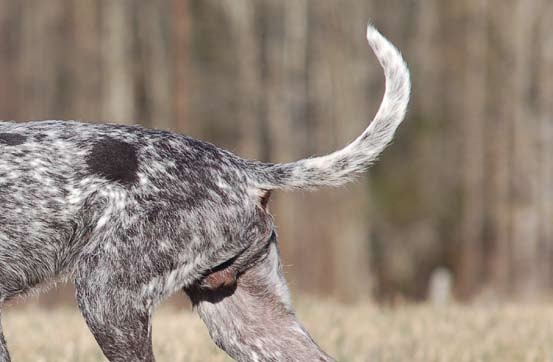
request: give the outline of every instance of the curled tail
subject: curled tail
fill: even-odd
[[[395,131],[404,118],[409,100],[410,92],[410,78],[408,69],[399,51],[370,24],[367,29],[367,40],[384,70],[386,81],[386,90],[378,112],[366,130],[354,141],[342,149],[327,155],[309,158],[290,163],[278,164],[257,164],[256,168],[258,187],[265,190],[282,189],[310,189],[322,186],[338,186],[350,181],[369,167],[392,139]]]

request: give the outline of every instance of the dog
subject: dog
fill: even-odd
[[[409,71],[398,50],[369,24],[366,37],[386,73],[386,88],[384,98],[374,119],[363,133],[345,148],[330,154],[282,164],[273,164],[247,160],[209,144],[179,134],[133,126],[82,123],[71,121],[0,122],[0,304],[34,289],[47,282],[64,278],[74,280],[78,305],[92,333],[109,361],[154,361],[151,338],[151,316],[156,305],[178,290],[188,294],[217,345],[238,361],[333,361],[331,357],[322,351],[296,319],[281,269],[274,223],[268,209],[271,192],[278,190],[298,190],[342,185],[366,170],[389,143],[405,115],[410,95]],[[11,361],[0,326],[0,362]]]

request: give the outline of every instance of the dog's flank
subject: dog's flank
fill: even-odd
[[[0,121],[0,304],[55,279],[73,278],[78,304],[88,325],[109,361],[154,361],[151,343],[151,317],[155,306],[175,291],[181,290],[189,294],[218,345],[239,361],[280,361],[331,360],[313,341],[297,320],[292,309],[288,290],[281,272],[273,221],[267,206],[272,190],[310,188],[327,185],[340,185],[366,169],[390,141],[396,128],[404,117],[409,95],[409,74],[399,52],[370,26],[366,35],[385,71],[387,81],[384,99],[376,117],[363,134],[345,148],[332,154],[285,164],[268,164],[243,159],[209,144],[182,135],[132,126],[56,121],[17,123]],[[0,362],[10,361],[0,325]]]
[[[310,158],[291,163],[279,164],[260,164],[260,172],[259,187],[263,189],[310,189],[322,186],[338,186],[350,181],[368,168],[391,141],[396,129],[403,120],[405,116],[410,95],[410,78],[408,69],[399,51],[374,28],[369,25],[367,29],[367,39],[384,70],[386,81],[386,88],[382,103],[376,115],[365,131],[356,139],[344,148],[328,155]]]

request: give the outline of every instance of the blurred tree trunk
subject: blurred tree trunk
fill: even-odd
[[[550,293],[553,288],[553,176],[553,122],[552,118],[553,112],[553,79],[551,79],[553,72],[553,39],[551,35],[553,31],[553,23],[549,20],[553,15],[553,4],[545,0],[540,3],[540,8],[536,13],[539,23],[534,44],[538,60],[534,81],[536,85],[536,102],[537,112],[536,117],[538,125],[537,138],[539,146],[539,153],[537,158],[539,179],[537,204],[539,216],[538,259],[535,263],[535,272],[540,279],[541,293]]]
[[[534,44],[536,36],[536,27],[538,18],[536,12],[541,1],[527,1],[519,0],[515,3],[512,25],[514,29],[513,42],[513,49],[514,67],[511,74],[513,78],[513,99],[522,100],[513,103],[513,144],[511,148],[513,153],[512,184],[512,206],[513,270],[514,277],[513,284],[518,294],[523,297],[534,295],[538,292],[540,280],[536,267],[539,259],[538,242],[539,223],[538,211],[539,201],[538,186],[539,182],[538,147],[538,120],[534,111],[535,98],[535,91],[532,84],[534,80],[532,75],[536,60],[536,50]]]
[[[57,83],[65,80],[67,76],[67,64],[64,60],[63,45],[68,41],[67,34],[68,17],[63,0],[54,0],[48,3],[44,2],[37,3],[28,1],[22,1],[21,8],[22,22],[20,36],[18,40],[19,44],[18,63],[18,81],[20,85],[20,91],[19,98],[22,106],[18,115],[30,119],[36,119],[53,118],[67,110],[69,93],[67,90],[56,87]],[[40,68],[40,72],[34,71]]]
[[[487,67],[486,58],[489,46],[487,29],[488,19],[488,5],[487,0],[470,0],[465,3],[466,8],[465,53],[463,101],[462,115],[464,119],[460,126],[463,136],[463,152],[464,160],[462,174],[463,209],[460,228],[462,245],[459,266],[458,284],[459,294],[463,297],[467,297],[475,293],[484,270],[484,239],[485,193],[485,156],[486,138],[485,134],[487,89]]]
[[[102,60],[100,47],[102,39],[99,31],[101,16],[100,2],[85,2],[77,4],[66,1],[67,15],[71,25],[65,32],[71,34],[71,42],[66,43],[69,62],[69,71],[68,80],[72,85],[72,102],[68,102],[72,107],[67,113],[84,120],[93,120],[99,116],[98,107],[102,99],[102,76],[101,72]]]
[[[19,19],[21,12],[21,2],[0,2],[0,71],[2,75],[2,82],[0,82],[0,109],[4,110],[1,118],[6,119],[13,119],[17,118],[21,108],[18,95],[19,92],[18,75],[17,69],[18,55],[20,51],[20,44],[19,39],[21,31],[21,25]]]
[[[132,18],[134,4],[129,0],[121,0],[119,1],[103,1],[102,6],[102,47],[104,76],[103,81],[103,107],[102,118],[121,123],[132,123],[136,115],[136,105],[135,101],[136,81],[133,76],[135,65]]]
[[[189,37],[190,28],[189,7],[188,1],[182,0],[172,0],[172,14],[171,21],[173,25],[172,37],[173,59],[172,66],[174,69],[174,83],[173,85],[174,93],[172,109],[174,109],[175,131],[180,132],[184,132],[189,125],[188,114],[188,94],[190,71],[188,52],[190,46]]]
[[[488,115],[490,119],[487,132],[489,145],[489,184],[488,188],[489,196],[489,212],[490,268],[490,285],[500,292],[506,293],[509,288],[511,257],[512,234],[509,209],[510,179],[512,165],[510,144],[512,135],[513,113],[512,107],[514,99],[511,93],[512,88],[511,66],[512,62],[511,45],[507,42],[513,34],[504,29],[510,29],[512,25],[512,1],[506,2],[491,1],[489,6],[496,9],[499,5],[501,10],[490,13],[489,22],[489,35],[491,39],[489,51],[490,65],[490,79],[489,86],[486,90],[489,96],[490,107]]]
[[[140,77],[142,82],[140,90],[145,101],[140,103],[148,107],[141,112],[143,119],[135,119],[134,121],[148,124],[149,119],[149,126],[161,129],[170,130],[174,129],[174,114],[172,93],[174,89],[171,64],[170,60],[171,52],[171,25],[166,20],[171,12],[172,3],[168,1],[148,1],[139,6],[134,5],[138,13],[136,17],[142,21],[137,22],[137,40],[141,72]]]

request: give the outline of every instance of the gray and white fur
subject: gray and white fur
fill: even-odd
[[[283,164],[271,164],[245,160],[212,145],[182,135],[132,126],[81,123],[72,121],[0,122],[0,304],[52,281],[69,278],[75,282],[78,305],[90,329],[109,361],[154,361],[151,339],[151,317],[155,306],[177,290],[189,295],[217,345],[238,361],[331,361],[296,319],[281,270],[273,221],[266,207],[271,191],[281,189],[310,189],[322,186],[337,186],[349,181],[366,169],[391,140],[406,111],[410,89],[409,72],[399,52],[370,25],[366,37],[385,71],[386,91],[377,115],[360,137],[344,148],[329,155]],[[0,362],[10,360],[0,325]]]

